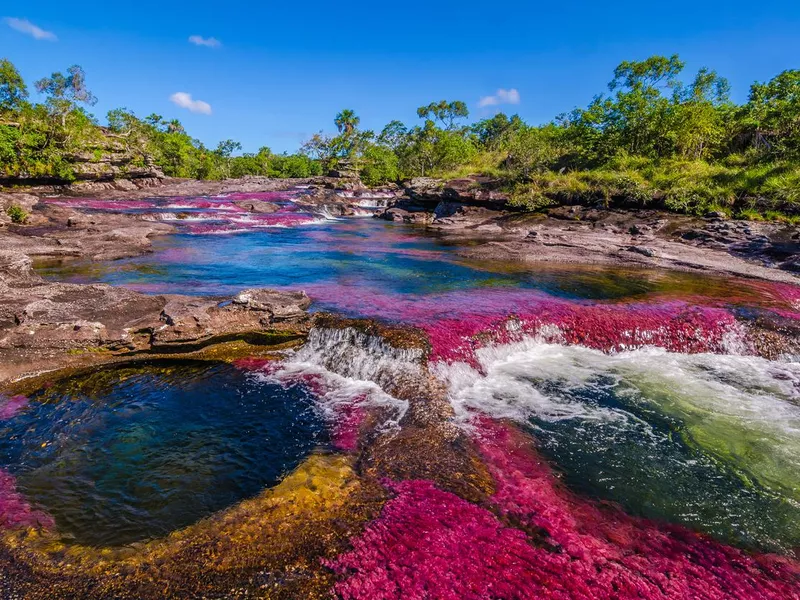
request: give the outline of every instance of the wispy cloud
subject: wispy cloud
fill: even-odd
[[[211,106],[206,102],[199,100],[194,100],[190,94],[185,92],[178,92],[170,95],[170,100],[179,107],[184,108],[194,113],[210,115],[212,112]]]
[[[510,89],[498,89],[495,95],[481,97],[478,103],[479,107],[495,106],[505,104],[516,105],[520,103],[521,99],[518,89],[512,88]]]
[[[54,33],[43,29],[28,21],[30,20],[11,17],[6,17],[4,20],[8,26],[17,31],[29,35],[38,40],[56,41],[58,38]]]
[[[193,35],[188,38],[188,41],[191,43],[200,46],[204,46],[212,48],[216,48],[222,45],[220,41],[213,37],[205,38],[199,35]]]

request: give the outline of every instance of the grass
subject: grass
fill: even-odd
[[[540,173],[524,183],[512,183],[508,186],[512,205],[525,210],[537,210],[559,204],[595,204],[625,206],[658,207],[684,214],[705,215],[712,212],[740,218],[779,221],[794,223],[800,222],[800,167],[786,163],[755,164],[745,155],[735,155],[722,162],[712,163],[701,160],[672,159],[652,160],[639,157],[622,157],[594,170]]]

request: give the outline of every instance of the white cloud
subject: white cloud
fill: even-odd
[[[489,96],[481,97],[478,103],[479,108],[480,107],[494,106],[504,104],[509,104],[516,105],[520,103],[521,99],[518,89],[512,88],[510,89],[498,89],[495,95]]]
[[[52,32],[44,30],[25,19],[6,17],[4,20],[8,26],[17,31],[29,35],[38,40],[57,41],[57,36]]]
[[[188,41],[191,43],[200,46],[204,46],[214,48],[221,47],[221,42],[215,38],[211,37],[209,38],[205,38],[199,35],[193,35],[188,38]]]
[[[207,102],[192,99],[192,95],[184,92],[178,92],[170,95],[170,100],[179,107],[187,109],[191,112],[196,113],[209,115],[213,113],[211,107]]]

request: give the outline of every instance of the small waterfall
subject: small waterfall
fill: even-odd
[[[320,365],[344,377],[372,382],[389,391],[408,378],[419,379],[423,374],[422,358],[424,353],[419,349],[402,349],[391,345],[381,338],[363,333],[351,327],[339,329],[318,328],[311,331],[307,342],[297,355],[299,361]]]
[[[422,350],[396,348],[379,337],[366,334],[351,327],[343,328],[317,328],[312,330],[305,345],[297,351],[289,354],[283,362],[266,364],[257,374],[262,380],[288,385],[300,383],[313,390],[318,400],[319,409],[333,425],[333,439],[336,446],[346,450],[352,450],[357,442],[357,431],[366,409],[378,409],[383,411],[383,429],[395,429],[408,409],[408,401],[396,397],[394,393],[400,386],[420,381],[424,374]]]

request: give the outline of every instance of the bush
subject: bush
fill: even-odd
[[[398,157],[391,149],[379,146],[371,145],[364,151],[363,156],[366,163],[360,172],[360,177],[365,184],[371,186],[375,186],[395,181],[399,178]]]
[[[23,224],[27,221],[28,217],[28,213],[21,207],[17,205],[13,204],[6,208],[6,213],[11,219],[13,223],[18,224]]]

